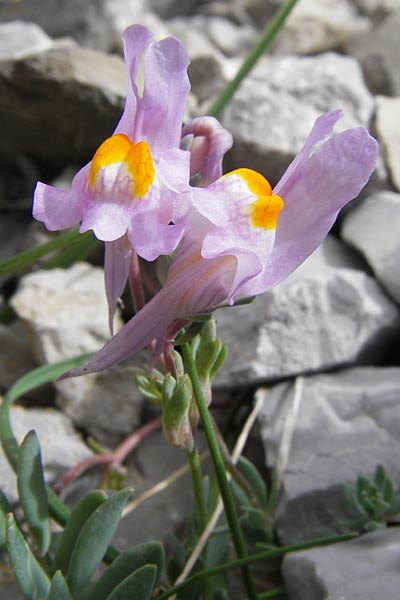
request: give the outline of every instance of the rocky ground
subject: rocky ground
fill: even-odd
[[[342,531],[349,519],[341,488],[361,474],[372,476],[378,463],[384,464],[396,487],[400,482],[400,356],[398,345],[400,325],[400,8],[399,0],[300,0],[278,39],[244,82],[220,119],[234,135],[234,146],[226,160],[226,169],[247,166],[262,171],[274,183],[302,144],[316,117],[329,109],[344,108],[343,128],[362,125],[370,129],[380,142],[381,154],[374,176],[361,197],[350,204],[321,248],[284,283],[252,304],[218,313],[219,336],[229,345],[229,356],[216,382],[217,400],[241,397],[248,402],[256,390],[266,395],[258,429],[267,467],[280,466],[281,490],[276,525],[280,543],[289,544]],[[129,2],[122,0],[4,0],[0,4],[0,256],[1,260],[50,236],[30,215],[31,194],[36,179],[67,184],[74,170],[90,159],[100,142],[111,134],[124,106],[125,82],[120,33],[134,21],[150,27],[158,38],[172,33],[183,41],[191,57],[190,76],[193,87],[186,115],[204,114],[215,95],[234,72],[281,0],[136,0]],[[0,327],[0,386],[2,390],[35,366],[97,349],[108,334],[100,255],[64,270],[31,270],[20,277],[0,280],[2,300],[11,304],[16,318]],[[111,447],[150,417],[139,393],[132,387],[131,376],[119,367],[109,372],[46,387],[13,411],[13,424],[18,434],[37,426],[50,480],[90,453],[81,432]],[[400,532],[395,526],[348,542],[288,555],[282,564],[289,600],[348,600],[397,599],[400,582]],[[180,522],[191,501],[184,492],[189,483],[181,478],[142,512],[127,516],[120,541],[130,546],[153,536],[162,538],[167,530]],[[180,452],[165,448],[159,431],[139,446],[127,478],[138,491],[165,477],[182,463]],[[0,455],[1,486],[15,500],[14,478]],[[0,586],[0,599],[18,599],[17,591]],[[89,476],[80,485],[94,484]]]

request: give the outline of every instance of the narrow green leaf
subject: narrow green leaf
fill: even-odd
[[[59,538],[54,561],[57,568],[61,570],[64,574],[67,573],[71,555],[78,537],[84,525],[88,519],[97,508],[107,500],[107,495],[102,490],[91,490],[83,496],[73,509],[65,527]]]
[[[7,514],[11,512],[11,508],[9,503],[6,497],[0,489],[0,549],[4,549],[6,544],[7,530]]]
[[[92,513],[83,526],[75,544],[70,561],[66,580],[73,594],[89,582],[91,576],[104,555],[118,525],[124,505],[132,493],[132,489],[125,489],[117,493],[108,500],[102,504]]]
[[[115,588],[135,571],[144,566],[151,564],[156,567],[156,575],[154,585],[157,585],[160,579],[164,563],[164,553],[162,544],[156,541],[152,541],[128,550],[120,554],[114,562],[110,565],[96,584],[90,594],[88,600],[106,600]]]
[[[16,473],[19,453],[19,447],[12,430],[10,420],[10,408],[13,402],[25,394],[43,385],[52,381],[70,369],[79,366],[92,355],[90,354],[86,354],[64,360],[54,364],[41,366],[35,369],[23,376],[15,382],[4,397],[3,401],[0,406],[0,437],[5,455],[12,468]]]
[[[19,497],[23,512],[32,535],[36,543],[41,557],[46,553],[50,545],[51,537],[49,514],[39,441],[35,432],[31,430],[25,437],[20,447],[17,475],[17,485]]]
[[[137,570],[119,584],[107,598],[107,600],[126,600],[129,598],[136,600],[150,600],[155,584],[157,569],[154,565],[146,565]]]
[[[67,584],[60,570],[56,572],[53,577],[51,584],[50,590],[46,600],[74,600],[71,594]]]
[[[388,478],[385,470],[383,466],[384,465],[379,464],[376,469],[374,476],[374,482],[376,486],[382,489],[386,482]]]
[[[267,492],[265,483],[259,472],[255,466],[248,459],[241,455],[237,464],[238,469],[247,480],[251,487],[253,492],[259,503],[260,507],[267,509]]]
[[[17,254],[10,258],[0,262],[0,276],[2,276],[14,273],[30,265],[39,259],[57,250],[71,247],[71,244],[77,241],[83,236],[89,239],[92,235],[90,231],[84,234],[79,234],[78,229],[70,230],[43,244],[35,246]]]
[[[9,513],[7,527],[7,550],[14,575],[23,594],[28,600],[41,600],[47,597],[50,587],[50,581],[30,550],[15,522],[13,515]]]
[[[92,235],[88,236],[80,234],[79,238],[72,244],[69,247],[65,248],[54,257],[48,259],[45,263],[41,265],[43,269],[62,268],[67,268],[79,261],[85,260],[100,244],[99,240]]]

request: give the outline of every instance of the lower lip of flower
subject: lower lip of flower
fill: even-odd
[[[146,195],[154,180],[155,170],[153,159],[147,142],[143,141],[133,144],[125,134],[116,134],[105,140],[97,150],[92,160],[88,180],[89,187],[96,192],[107,193],[116,190],[124,196],[129,196],[133,199],[143,199]]]

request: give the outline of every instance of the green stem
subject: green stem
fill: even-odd
[[[341,534],[334,536],[329,536],[312,540],[289,546],[277,547],[249,555],[244,558],[239,559],[199,571],[182,582],[173,586],[161,594],[157,600],[165,600],[191,585],[196,581],[222,573],[228,570],[235,569],[244,565],[264,560],[282,557],[286,554],[304,550],[311,548],[328,545],[334,543],[346,541],[360,536],[355,533],[350,533],[346,534]],[[281,594],[283,589],[279,588]]]
[[[258,39],[255,45],[250,51],[244,60],[241,66],[233,79],[227,83],[213,103],[206,112],[209,115],[218,116],[230,100],[244,79],[271,43],[280,30],[289,14],[297,2],[297,0],[288,0],[276,13],[273,18],[267,25]]]
[[[186,343],[182,345],[182,351],[187,373],[189,374],[192,382],[194,394],[206,437],[213,463],[230,531],[238,558],[247,558],[247,553],[242,533],[240,527],[232,494],[229,485],[220,448],[217,441],[210,416],[205,401],[198,375],[193,358],[190,345]],[[252,600],[257,600],[257,593],[249,565],[243,564],[241,570],[243,579],[249,599]]]
[[[193,493],[194,493],[197,516],[197,523],[200,534],[205,528],[207,521],[207,514],[202,487],[202,477],[201,464],[197,447],[195,445],[192,451],[187,451],[188,464],[190,468],[192,480]]]

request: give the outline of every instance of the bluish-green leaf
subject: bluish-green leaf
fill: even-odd
[[[88,600],[105,600],[118,585],[135,571],[140,568],[146,565],[151,564],[156,566],[156,574],[155,585],[157,585],[161,576],[164,563],[164,553],[162,543],[155,541],[145,543],[121,553],[110,565],[96,584],[91,593]]]
[[[92,243],[92,236],[91,232],[81,234],[75,229],[68,231],[45,243],[28,249],[10,258],[0,262],[0,276],[15,273],[31,264],[41,258],[57,250],[61,250],[64,248],[70,249],[72,244],[77,243],[82,244],[83,237],[88,245]]]
[[[51,582],[50,590],[46,600],[74,600],[71,594],[67,584],[61,572],[62,571],[56,571]]]
[[[125,489],[117,493],[108,500],[99,506],[90,516],[82,528],[75,545],[70,559],[68,571],[66,579],[70,588],[73,593],[83,587],[90,579],[97,566],[103,557],[118,525],[124,505],[132,493],[132,489]]]
[[[7,532],[7,514],[11,512],[11,508],[9,503],[6,497],[0,489],[0,549],[4,548],[6,544]]]
[[[25,437],[20,447],[17,475],[17,485],[19,498],[27,524],[36,543],[41,557],[46,553],[50,545],[51,537],[49,514],[39,441],[35,432],[31,430]]]
[[[155,565],[147,565],[140,568],[133,573],[119,584],[107,598],[107,600],[127,600],[131,598],[133,600],[150,600],[155,584],[157,569]]]
[[[250,485],[253,492],[261,508],[267,508],[267,501],[268,503],[266,486],[264,481],[256,467],[249,460],[243,456],[240,456],[237,465],[238,469],[246,479]]]
[[[42,600],[47,597],[50,587],[50,581],[32,553],[16,523],[11,513],[7,519],[7,550],[11,566],[17,582],[25,598],[29,600]]]
[[[54,563],[55,562],[56,568],[61,570],[64,574],[67,573],[72,551],[84,525],[88,519],[97,508],[107,500],[107,495],[102,490],[91,490],[83,496],[73,509],[65,527],[58,541]]]

